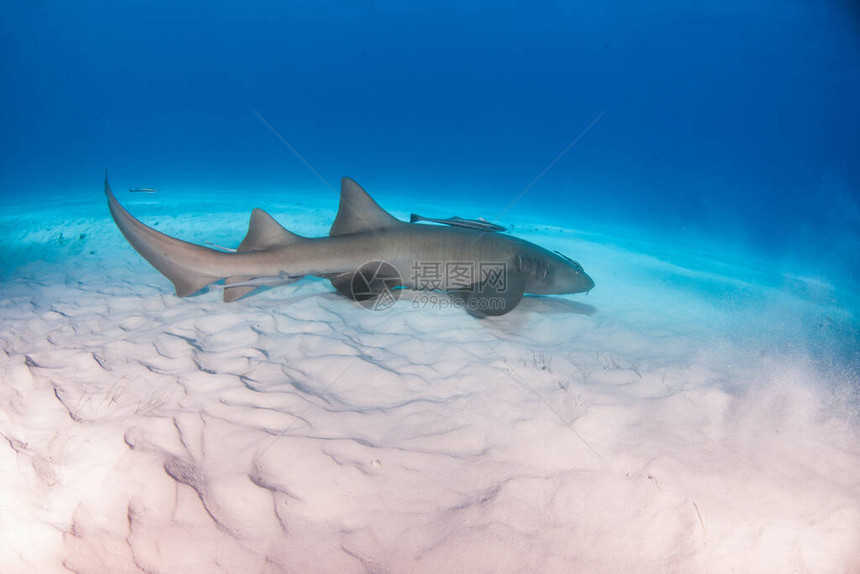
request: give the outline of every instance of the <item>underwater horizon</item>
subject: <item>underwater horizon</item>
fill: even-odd
[[[0,571],[519,572],[848,572],[860,568],[860,273],[860,8],[851,1],[626,2],[274,2],[44,2],[0,8],[0,436]],[[351,177],[394,217],[485,218],[511,235],[577,260],[594,282],[593,291],[526,297],[509,314],[480,320],[409,289],[385,312],[371,312],[335,292],[326,275],[305,277],[225,304],[222,281],[185,298],[125,240],[104,196],[105,177],[131,216],[168,235],[201,245],[236,248],[245,236],[253,208],[262,208],[291,233],[325,238],[338,212],[341,177]]]

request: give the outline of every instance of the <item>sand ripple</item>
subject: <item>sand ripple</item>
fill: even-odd
[[[480,322],[454,309],[415,309],[408,295],[392,311],[372,313],[331,293],[324,281],[306,281],[225,306],[216,291],[180,301],[146,264],[133,260],[108,270],[103,284],[72,280],[87,269],[61,274],[48,268],[7,284],[0,335],[0,465],[4,478],[0,491],[0,562],[3,572],[98,572],[629,571],[843,571],[856,566],[860,539],[860,450],[850,397],[801,352],[791,351],[784,331],[761,337],[772,316],[804,304],[770,292],[767,311],[759,311],[753,288],[731,311],[684,288],[615,275],[584,301],[534,299],[509,316]],[[597,244],[587,256],[617,263],[625,254]],[[611,277],[619,270],[597,267],[594,276]],[[742,311],[746,320],[739,327],[730,314]],[[663,268],[653,260],[650,276]]]

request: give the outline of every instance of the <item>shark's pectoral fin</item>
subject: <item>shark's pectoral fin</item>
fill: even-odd
[[[293,245],[307,239],[289,231],[283,227],[270,215],[261,209],[255,208],[252,212],[248,233],[237,249],[237,253],[245,253],[269,250]],[[226,277],[223,298],[224,302],[233,302],[245,296],[258,289],[261,285],[250,285],[244,284],[258,278],[250,277]],[[243,283],[243,285],[232,287],[228,286],[235,283]]]
[[[462,304],[467,313],[476,317],[499,316],[507,313],[514,309],[522,299],[524,291],[524,279],[522,274],[510,268],[503,277],[488,277],[482,281],[474,284],[467,288],[451,291],[452,297]]]

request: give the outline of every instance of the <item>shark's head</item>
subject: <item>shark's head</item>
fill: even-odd
[[[531,252],[528,256],[518,255],[516,264],[525,277],[524,292],[535,294],[562,294],[588,292],[595,286],[594,281],[585,272],[579,263],[557,251],[553,253],[540,248],[540,253]]]
[[[574,293],[587,292],[594,288],[595,284],[592,278],[585,272],[580,264],[566,255],[556,251],[554,254],[561,260],[555,269],[556,275],[552,282],[553,286],[559,290],[555,293]]]

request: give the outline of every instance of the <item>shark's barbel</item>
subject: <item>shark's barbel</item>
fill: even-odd
[[[373,264],[375,280],[368,285],[373,296],[393,287],[450,291],[462,301],[466,310],[477,316],[500,315],[511,311],[525,294],[558,294],[588,292],[595,284],[576,261],[526,241],[506,235],[461,227],[444,227],[407,223],[397,219],[384,210],[352,179],[343,177],[339,209],[328,237],[311,238],[299,236],[285,229],[263,210],[253,209],[247,235],[235,252],[224,252],[176,239],[147,226],[132,216],[119,202],[111,191],[106,174],[105,191],[113,219],[130,244],[148,261],[174,284],[178,296],[188,296],[217,281],[225,280],[224,301],[233,301],[256,289],[253,280],[266,277],[285,277],[295,279],[308,275],[328,278],[339,292],[354,299],[362,298],[353,290],[355,273]],[[435,276],[451,269],[459,270],[456,278]],[[378,262],[386,262],[384,276],[378,276]]]

